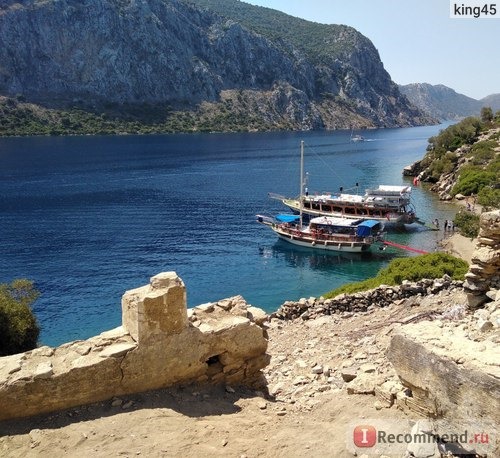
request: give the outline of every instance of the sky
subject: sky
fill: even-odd
[[[274,9],[311,21],[329,24],[344,24],[353,27],[370,39],[379,52],[382,62],[394,81],[399,84],[419,83],[442,84],[461,94],[477,99],[500,92],[500,1],[496,5],[498,10],[494,18],[450,18],[450,0],[244,0],[249,3]],[[475,0],[457,0],[458,5],[484,4]],[[496,4],[485,0],[484,5]]]

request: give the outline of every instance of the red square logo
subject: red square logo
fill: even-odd
[[[376,444],[376,440],[377,436],[376,430],[373,426],[369,425],[359,425],[354,428],[353,435],[353,439],[355,446],[360,447],[372,447]]]

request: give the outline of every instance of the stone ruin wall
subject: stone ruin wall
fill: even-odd
[[[485,303],[488,299],[489,290],[500,290],[500,209],[493,212],[483,213],[480,217],[480,230],[479,235],[473,256],[469,271],[466,275],[466,281],[464,286],[468,294],[469,304],[473,309]]]
[[[260,370],[268,364],[270,358],[267,354],[267,334],[262,325],[267,316],[262,310],[247,305],[241,295],[187,310],[185,284],[173,271],[153,276],[149,285],[126,292],[122,299],[122,326],[87,340],[70,342],[55,348],[44,346],[28,352],[0,358],[0,420],[34,415],[105,400],[118,396],[187,383],[236,384],[258,385],[263,377]]]

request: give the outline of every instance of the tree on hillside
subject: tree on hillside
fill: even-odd
[[[35,317],[32,311],[31,306],[39,296],[39,292],[35,288],[31,281],[24,279],[17,279],[10,284],[4,283],[0,284],[0,356],[5,356],[30,350],[36,348],[40,330]]]
[[[493,111],[491,107],[483,107],[482,106],[480,115],[481,117],[481,121],[486,123],[492,121],[494,116],[493,115]]]

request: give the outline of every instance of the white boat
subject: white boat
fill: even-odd
[[[416,221],[416,213],[411,200],[411,186],[380,185],[377,189],[367,189],[364,195],[344,193],[325,193],[302,195],[302,198],[290,198],[270,193],[269,196],[281,201],[294,212],[299,212],[301,207],[303,214],[313,217],[318,216],[328,216],[352,219],[369,218],[386,223],[403,224],[410,224]]]
[[[367,219],[356,220],[343,218],[336,218],[324,216],[311,219],[308,225],[302,225],[300,215],[279,215],[273,218],[257,215],[258,222],[270,227],[281,239],[295,245],[322,250],[356,253],[368,252],[373,244],[383,240],[382,223],[378,221]]]
[[[354,134],[354,129],[351,130],[350,141],[353,142],[360,142],[365,141],[365,138],[362,136],[358,134]]]
[[[363,218],[337,218],[326,216],[312,218],[307,225],[303,223],[303,194],[304,186],[303,155],[304,145],[301,141],[300,194],[298,201],[299,215],[279,215],[275,218],[257,215],[257,221],[269,227],[277,234],[279,238],[295,245],[322,250],[353,252],[367,252],[375,242],[382,241],[383,224],[378,220]]]

